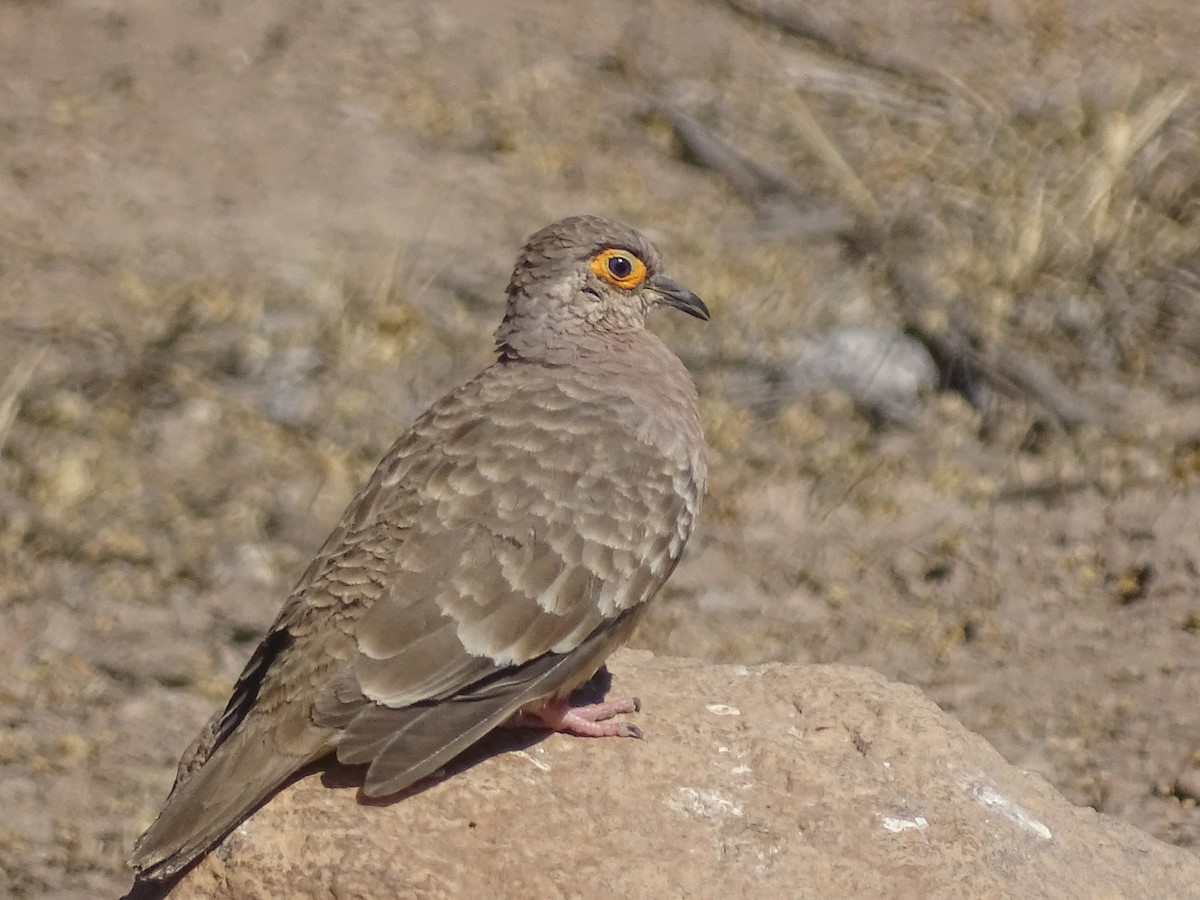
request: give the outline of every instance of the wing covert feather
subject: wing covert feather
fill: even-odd
[[[351,665],[364,699],[394,708],[451,697],[506,666],[520,665],[545,654],[567,654],[604,623],[646,600],[668,576],[694,516],[695,497],[678,493],[678,470],[687,462],[664,458],[660,448],[639,440],[626,440],[615,457],[595,453],[622,428],[621,416],[580,415],[579,387],[570,384],[527,398],[506,397],[504,418],[483,397],[463,404],[464,410],[490,409],[486,430],[452,403],[416,425],[375,474],[387,490],[363,490],[373,505],[370,515],[347,514],[358,528],[342,535],[338,559],[305,588],[311,602],[321,593],[370,598],[353,627],[359,653]],[[380,546],[379,529],[387,529],[392,553],[387,559],[344,548]],[[344,718],[333,713],[337,702],[327,689],[318,705],[325,722]],[[353,694],[341,681],[333,694],[353,702]],[[530,447],[539,450],[538,467],[529,467]],[[632,421],[637,410],[623,411]]]

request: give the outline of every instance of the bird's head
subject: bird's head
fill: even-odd
[[[643,234],[625,224],[591,215],[561,219],[531,236],[516,263],[507,291],[508,300],[505,316],[495,336],[501,357],[526,358],[538,347],[553,353],[556,347],[644,329],[647,312],[659,306],[670,306],[707,321],[710,313],[699,297],[660,271],[660,254]]]

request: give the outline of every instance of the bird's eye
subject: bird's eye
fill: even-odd
[[[647,270],[643,261],[629,251],[616,248],[608,248],[592,258],[590,266],[593,274],[610,284],[626,290],[631,290],[640,286],[647,276]]]
[[[632,273],[633,265],[631,261],[626,257],[622,256],[612,256],[607,263],[608,271],[618,280],[625,279]]]

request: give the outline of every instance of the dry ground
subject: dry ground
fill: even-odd
[[[713,454],[710,496],[698,538],[637,643],[659,651],[718,659],[858,662],[922,687],[1017,764],[1041,772],[1067,795],[1187,847],[1200,843],[1200,813],[1174,780],[1200,742],[1200,106],[1195,79],[1200,13],[1191,0],[956,0],[768,5],[806,19],[771,18],[747,2],[418,2],[2,0],[0,17],[0,885],[10,897],[101,897],[126,886],[121,858],[162,801],[178,754],[217,703],[325,531],[406,420],[487,361],[508,267],[522,237],[559,215],[586,210],[622,216],[660,237],[673,273],[710,302],[713,323],[659,323],[698,375]],[[782,396],[763,378],[801,336],[863,322],[969,336],[983,370],[928,398],[905,425],[873,422],[838,392]],[[681,114],[775,174],[709,159],[677,131]],[[1013,359],[1052,375],[1051,390],[985,375]]]

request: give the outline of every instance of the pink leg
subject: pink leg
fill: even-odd
[[[525,713],[523,724],[586,737],[604,737],[613,736],[642,738],[642,731],[631,723],[606,721],[615,716],[640,711],[640,701],[634,698],[627,700],[610,701],[577,707],[573,707],[564,699],[548,700],[540,707]]]

